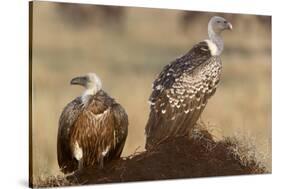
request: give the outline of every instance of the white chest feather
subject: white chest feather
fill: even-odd
[[[76,160],[78,160],[78,161],[82,159],[83,155],[83,151],[81,147],[79,145],[77,141],[76,141],[73,148],[73,154]]]
[[[210,40],[205,40],[206,44],[207,43],[212,56],[216,56],[220,54],[219,50],[216,44]]]
[[[103,157],[106,156],[107,153],[109,152],[110,146],[107,146],[105,150],[103,152],[102,150],[102,155]]]

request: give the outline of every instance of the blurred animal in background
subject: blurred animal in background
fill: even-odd
[[[225,30],[232,30],[232,24],[222,17],[215,16],[210,19],[208,26],[208,31],[209,39],[196,44],[191,50],[181,57],[176,59],[165,67],[154,82],[152,93],[149,99],[150,107],[150,112],[145,131],[146,135],[146,149],[149,149],[155,145],[168,138],[174,136],[182,136],[187,135],[190,130],[198,120],[208,101],[215,92],[220,79],[222,65],[220,57],[224,47],[223,39],[221,33]]]
[[[124,18],[126,13],[124,7],[113,6],[95,5],[96,6],[83,4],[63,3],[58,3],[56,9],[57,7],[57,11],[66,22],[70,25],[74,27],[82,27],[96,25],[111,26],[120,27],[120,29],[123,25]]]
[[[85,76],[75,78],[71,80],[71,85],[80,85],[86,88],[83,94],[72,101],[65,107],[60,117],[57,140],[57,157],[60,170],[64,173],[70,173],[77,170],[81,170],[85,167],[94,166],[103,167],[103,164],[112,160],[120,157],[122,151],[127,137],[128,127],[128,117],[122,106],[102,90],[102,84],[100,78],[94,73],[90,73]]]

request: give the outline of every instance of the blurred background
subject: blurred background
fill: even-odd
[[[134,152],[144,150],[144,129],[149,113],[148,99],[151,92],[151,85],[157,75],[166,64],[185,53],[195,44],[207,38],[207,23],[211,16],[216,15],[225,16],[233,25],[233,31],[224,33],[225,49],[222,55],[223,69],[221,82],[216,93],[209,102],[201,118],[218,140],[224,137],[233,136],[243,140],[253,147],[258,158],[271,170],[271,93],[272,89],[271,80],[271,17],[265,16],[234,14],[209,13],[174,10],[87,5],[43,2],[35,2],[33,8],[33,34],[32,79],[33,95],[32,104],[33,170],[34,176],[60,174],[56,157],[56,141],[59,117],[65,105],[82,93],[83,89],[77,86],[70,86],[70,81],[73,77],[82,75],[89,72],[96,72],[102,80],[104,89],[126,109],[129,117],[129,132],[127,140],[122,156],[126,156]]]

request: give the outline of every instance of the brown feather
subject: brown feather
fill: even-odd
[[[73,156],[76,142],[82,150],[83,154],[83,167],[94,166],[102,166],[106,162],[120,157],[127,136],[128,122],[128,118],[124,109],[103,91],[101,90],[96,94],[87,96],[87,103],[83,103],[83,109],[75,110],[78,112],[71,126],[67,125],[70,129],[70,131],[67,136],[69,141],[64,141],[65,146],[71,151],[66,154],[58,147],[58,154],[61,154],[70,160],[68,163],[61,161],[60,166],[64,164],[68,167],[65,173],[77,170],[77,160]],[[61,115],[65,117],[73,115],[73,110],[66,115]],[[62,125],[62,132],[67,127]],[[60,134],[57,141],[62,141],[63,139],[59,138]],[[75,166],[71,165],[75,164]]]

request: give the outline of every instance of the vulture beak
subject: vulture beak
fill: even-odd
[[[71,80],[70,84],[73,85],[80,85],[85,86],[87,82],[87,80],[86,76],[81,76],[83,77],[76,77]]]
[[[233,28],[231,23],[229,21],[227,24],[227,28],[228,30],[232,30],[232,28]]]

